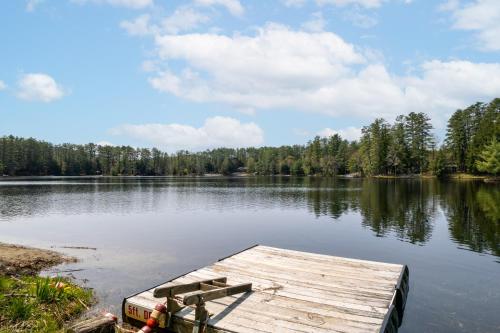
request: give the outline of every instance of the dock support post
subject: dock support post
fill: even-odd
[[[206,325],[207,327],[208,317],[208,312],[205,307],[205,304],[206,303],[202,302],[197,304],[195,311],[195,320],[192,333],[205,333]]]

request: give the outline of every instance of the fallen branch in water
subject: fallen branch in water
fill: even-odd
[[[83,269],[71,269],[67,270],[62,270],[56,271],[52,271],[50,272],[57,273],[66,273],[77,272],[85,270]]]
[[[92,250],[97,250],[97,248],[93,247],[77,246],[61,246],[60,248],[71,249],[75,249]]]

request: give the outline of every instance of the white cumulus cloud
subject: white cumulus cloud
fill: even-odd
[[[283,25],[269,24],[249,35],[237,34],[230,36],[214,33],[171,35],[157,35],[155,40],[160,68],[168,68],[170,60],[184,65],[180,69],[156,70],[150,80],[151,85],[157,90],[197,102],[214,102],[227,104],[238,110],[292,109],[326,114],[332,116],[348,116],[362,118],[384,117],[389,121],[398,115],[413,111],[426,112],[432,117],[437,127],[443,126],[447,116],[457,108],[479,101],[486,101],[497,96],[500,89],[500,63],[476,63],[468,61],[446,61],[434,60],[421,63],[411,75],[395,75],[382,63],[372,57],[370,51],[363,51],[331,32],[311,32],[291,29]]]
[[[18,83],[18,90],[17,94],[18,98],[30,101],[35,101],[50,102],[62,98],[64,95],[64,90],[51,76],[41,73],[30,73],[22,76]]]
[[[182,31],[188,31],[197,28],[201,24],[206,23],[210,20],[208,16],[201,13],[197,11],[191,7],[185,6],[176,9],[173,14],[165,18],[162,22],[162,27],[164,31],[171,34],[175,34]]]
[[[0,81],[0,91],[6,89],[7,87],[7,86],[1,79]]]
[[[285,6],[290,7],[296,7],[298,8],[303,6],[307,1],[308,0],[281,0],[281,1]]]
[[[360,139],[362,133],[361,132],[361,128],[353,127],[351,127],[353,126],[341,129],[337,129],[325,128],[320,131],[316,134],[322,137],[328,137],[332,136],[336,134],[340,135],[342,139],[345,139],[349,141],[356,141]]]
[[[362,13],[360,10],[356,9],[345,12],[343,15],[343,18],[358,27],[367,29],[377,25],[378,21],[375,17]]]
[[[315,12],[314,14],[313,12],[311,19],[307,21],[302,24],[302,28],[307,31],[314,32],[319,32],[323,31],[327,23],[327,22],[324,18],[321,12]]]
[[[452,11],[458,9],[460,6],[460,0],[447,0],[447,1],[442,3],[438,6],[438,10],[441,11]]]
[[[256,36],[235,35],[231,37],[217,34],[193,34],[156,36],[156,43],[161,61],[182,60],[188,64],[179,72],[159,72],[157,76],[149,80],[156,89],[182,97],[202,102],[207,101],[215,101],[228,103],[240,108],[265,108],[289,105],[290,95],[295,93],[312,92],[318,87],[347,74],[350,70],[347,65],[365,62],[364,56],[356,51],[354,46],[345,42],[335,34],[327,32],[308,33],[301,31],[294,31],[279,25],[271,24],[258,30]]]
[[[441,6],[441,10],[448,10],[452,12],[453,22],[453,29],[472,31],[477,33],[477,47],[486,51],[500,51],[500,1],[496,0],[477,0],[469,2],[462,6],[458,1],[450,1]]]
[[[160,34],[176,34],[182,32],[189,31],[197,28],[201,25],[210,21],[210,17],[198,11],[194,8],[190,6],[183,6],[178,8],[170,15],[153,23],[150,14],[145,14],[141,15],[132,20],[125,20],[120,23],[120,27],[127,31],[128,34],[134,36],[142,36]]]
[[[150,17],[147,13],[139,16],[133,20],[125,20],[120,23],[120,27],[127,31],[128,34],[134,36],[144,36],[155,32],[154,28],[150,24]]]
[[[125,124],[117,127],[111,130],[111,134],[116,135],[121,135],[145,141],[157,147],[173,152],[183,149],[194,151],[199,151],[212,148],[223,147],[231,148],[257,146],[261,145],[264,141],[264,134],[262,129],[256,124],[252,122],[246,123],[242,123],[238,120],[233,118],[217,116],[211,118],[207,118],[202,126],[198,128],[188,125],[178,124],[174,123],[170,124],[143,124],[139,125]]]
[[[100,141],[95,143],[97,144],[95,145],[104,146],[109,146],[111,147],[116,146],[116,145],[108,141]]]
[[[388,2],[390,0],[315,0],[315,3],[320,6],[329,5],[338,6],[336,7],[356,6],[366,8],[376,8],[381,6],[384,2]],[[303,6],[308,0],[280,0],[284,5],[288,7],[296,7],[298,8]],[[403,1],[408,4],[412,2],[409,0]]]
[[[133,9],[142,9],[153,5],[153,0],[71,0],[71,1],[76,3],[83,4],[91,2],[94,3],[100,3],[107,4],[118,7],[125,7]]]
[[[217,5],[225,7],[232,15],[239,16],[243,15],[244,11],[244,7],[242,5],[239,0],[195,0],[195,3],[199,5],[206,6],[213,6]]]
[[[351,5],[356,5],[367,8],[376,8],[381,6],[383,2],[389,1],[387,0],[316,0],[316,3],[320,5],[332,5],[341,7]]]

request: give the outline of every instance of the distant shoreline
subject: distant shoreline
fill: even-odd
[[[437,179],[438,177],[434,175],[422,174],[381,175],[365,176],[357,174],[335,175],[331,176],[317,175],[286,175],[282,174],[266,175],[262,175],[240,172],[230,174],[210,173],[199,175],[194,174],[182,175],[76,175],[68,176],[46,175],[25,175],[15,176],[3,175],[0,180],[31,178],[68,178],[66,179],[75,178],[163,178],[187,178],[191,177],[198,178],[242,178],[265,177],[301,178],[318,178],[330,179],[334,178],[345,179]],[[489,176],[485,175],[478,175],[463,173],[455,173],[445,175],[440,179],[447,180],[480,180],[496,182],[500,180],[500,177]]]

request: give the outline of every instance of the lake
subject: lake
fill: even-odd
[[[50,248],[83,258],[81,262],[52,269],[49,273],[70,274],[96,290],[100,301],[97,307],[120,313],[120,305],[123,297],[158,284],[187,271],[209,264],[216,260],[257,243],[297,250],[378,261],[407,264],[410,270],[410,291],[401,332],[500,332],[500,186],[477,181],[397,180],[375,179],[331,179],[275,177],[225,178],[221,177],[60,177],[20,178],[4,177],[0,182],[0,241]],[[70,249],[66,246],[90,247],[96,249]]]

